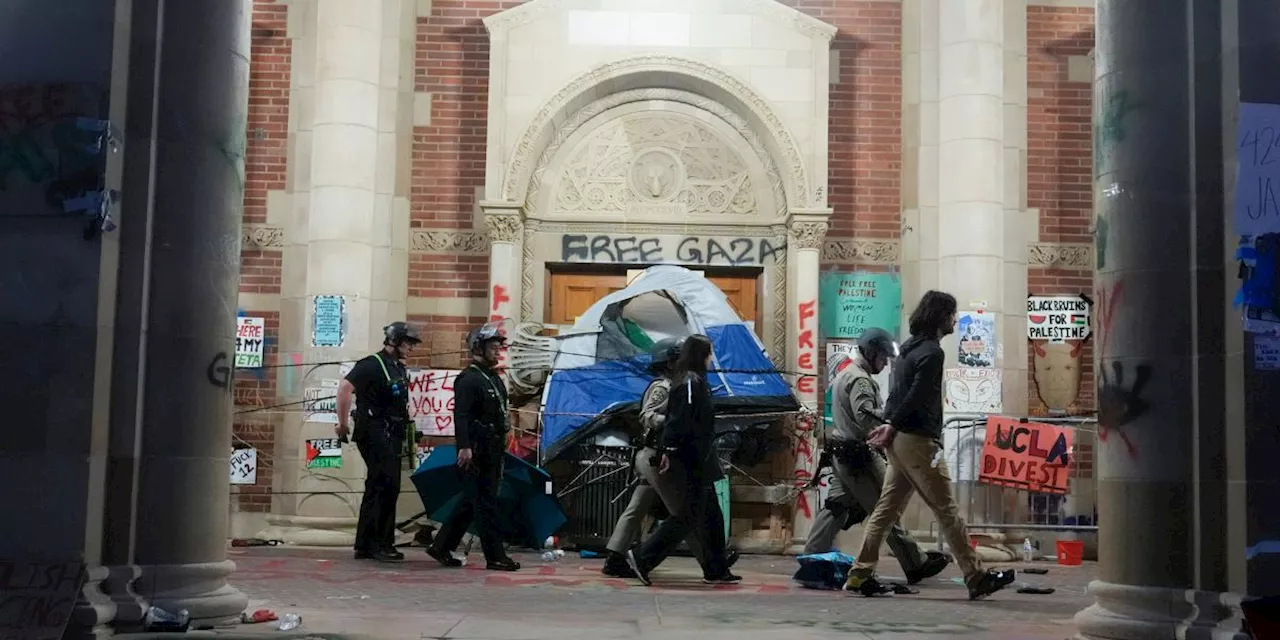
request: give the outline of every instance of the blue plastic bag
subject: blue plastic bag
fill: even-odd
[[[800,566],[792,579],[805,588],[827,590],[837,590],[842,589],[848,574],[855,562],[855,557],[836,551],[824,553],[797,556],[797,560]]]

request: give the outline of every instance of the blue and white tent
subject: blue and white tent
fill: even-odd
[[[715,359],[710,377],[717,414],[723,416],[796,411],[800,407],[790,387],[770,361],[760,340],[735,312],[721,289],[698,273],[676,266],[663,265],[649,268],[628,287],[602,298],[578,318],[572,329],[563,333],[543,397],[543,427],[541,443],[543,460],[551,460],[600,431],[614,416],[638,411],[639,400],[652,378],[647,369],[651,359],[649,349],[654,343],[668,337],[705,334],[712,340]]]

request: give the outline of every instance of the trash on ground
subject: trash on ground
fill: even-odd
[[[1024,586],[1017,589],[1017,593],[1021,594],[1044,595],[1054,594],[1055,588],[1028,586]]]
[[[365,600],[370,599],[370,596],[362,594],[358,595],[329,596],[325,599],[330,600]]]
[[[299,615],[290,613],[281,617],[278,627],[278,631],[291,631],[300,627],[302,623],[302,619]]]
[[[1024,568],[1019,570],[1020,572],[1033,575],[1047,575],[1049,572],[1049,570],[1045,568]]]
[[[283,543],[281,540],[270,540],[258,538],[234,538],[231,542],[231,546],[236,547],[248,547],[271,546],[276,546]]]
[[[258,609],[251,613],[247,612],[242,613],[241,618],[241,622],[247,624],[257,624],[277,620],[278,618],[275,613],[267,609]]]
[[[143,620],[143,627],[148,632],[186,632],[190,625],[190,616],[188,611],[184,609],[174,612],[169,612],[158,607],[152,606],[147,611]]]
[[[565,551],[558,549],[553,550],[547,550],[542,555],[542,560],[549,562],[556,562],[565,555]]]
[[[579,551],[580,558],[587,559],[592,559],[599,558],[600,554],[596,552],[584,549]]]

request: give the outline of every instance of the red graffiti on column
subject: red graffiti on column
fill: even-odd
[[[797,390],[802,394],[811,394],[816,393],[816,380],[814,375],[816,368],[815,357],[813,351],[816,347],[814,336],[813,321],[816,315],[816,302],[812,300],[798,304],[798,329],[797,346],[799,353],[797,358],[798,376],[796,383]]]
[[[491,293],[491,305],[489,322],[495,322],[502,323],[507,317],[507,306],[511,301],[508,288],[501,284],[494,284]],[[499,372],[505,370],[507,358],[506,350],[502,349],[499,355],[499,362],[496,368]],[[498,328],[498,335],[507,336],[506,327],[500,324]]]
[[[812,473],[805,469],[795,469],[794,474],[794,486],[801,490],[797,493],[796,506],[797,512],[802,513],[805,518],[813,518],[812,509],[807,498],[806,491],[812,479]]]
[[[1116,308],[1124,292],[1123,281],[1116,281],[1108,291],[1104,289],[1098,292],[1098,313],[1100,321],[1098,336],[1099,369],[1097,373],[1099,382],[1098,413],[1098,436],[1100,441],[1106,442],[1113,431],[1119,436],[1131,458],[1137,458],[1137,448],[1121,428],[1145,409],[1145,404],[1137,396],[1150,374],[1150,367],[1139,366],[1133,389],[1127,390],[1123,388],[1124,369],[1119,361],[1110,362],[1113,372],[1109,376],[1107,358]]]

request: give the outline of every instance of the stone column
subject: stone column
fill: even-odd
[[[351,363],[381,348],[385,324],[406,318],[409,165],[412,106],[414,2],[405,0],[352,3],[346,0],[320,0],[290,5],[291,23],[300,25],[295,47],[293,117],[297,120],[289,162],[295,218],[287,232],[283,261],[280,339],[283,353],[299,353],[306,366],[290,374],[302,379],[300,391],[331,397],[342,372],[337,362]],[[288,543],[344,546],[352,544],[366,468],[353,444],[345,445],[340,468],[306,469],[306,440],[335,437],[333,417],[299,412],[289,414],[277,432],[273,489],[284,494],[276,499],[263,537],[281,538]],[[313,339],[316,296],[341,296],[343,304],[342,342],[337,345],[318,345]],[[281,401],[299,400],[294,394]]]
[[[524,238],[522,213],[519,206],[505,203],[482,203],[490,244],[489,269],[489,285],[487,313],[489,321],[503,321],[506,331],[514,331],[515,325],[521,320],[522,264],[522,251]],[[505,351],[500,365],[505,367],[507,357]]]
[[[166,3],[158,15],[160,30],[157,52],[154,103],[131,105],[144,110],[153,105],[157,118],[151,140],[134,140],[149,145],[153,157],[151,191],[131,191],[128,197],[150,201],[149,274],[140,357],[145,366],[137,399],[142,432],[137,465],[133,563],[138,575],[131,588],[146,603],[171,611],[187,609],[197,624],[232,622],[247,604],[247,598],[225,582],[236,566],[226,558],[229,498],[228,459],[232,405],[231,386],[238,291],[243,160],[247,108],[250,2]],[[130,622],[122,608],[117,624]]]
[[[1227,247],[1235,247],[1224,224],[1231,216],[1223,207],[1223,143],[1234,146],[1234,132],[1223,130],[1222,1],[1180,0],[1174,2],[1099,0],[1097,7],[1097,48],[1095,90],[1095,186],[1098,196],[1096,297],[1099,425],[1097,456],[1100,578],[1088,586],[1097,603],[1075,617],[1084,638],[1241,638],[1239,620],[1229,621],[1240,598],[1220,593],[1223,562],[1204,563],[1205,558],[1221,557],[1225,479],[1232,471],[1221,459],[1225,434],[1244,418],[1227,410],[1228,378],[1224,366],[1224,333],[1239,331],[1240,316],[1225,305],[1237,283]]]
[[[903,83],[903,140],[902,211],[903,231],[901,240],[903,316],[901,324],[905,337],[907,315],[923,292],[938,287],[938,153],[939,25],[939,0],[903,0],[902,9]]]
[[[787,354],[787,369],[793,376],[795,390],[803,407],[816,412],[820,395],[818,307],[821,249],[828,227],[824,217],[793,214],[788,221],[787,264]],[[814,424],[797,432],[795,464],[795,485],[805,485],[816,471],[817,455],[816,435],[813,431]],[[822,506],[816,503],[816,492],[811,491],[797,497],[797,507],[793,522],[793,544],[804,544],[814,515]]]

